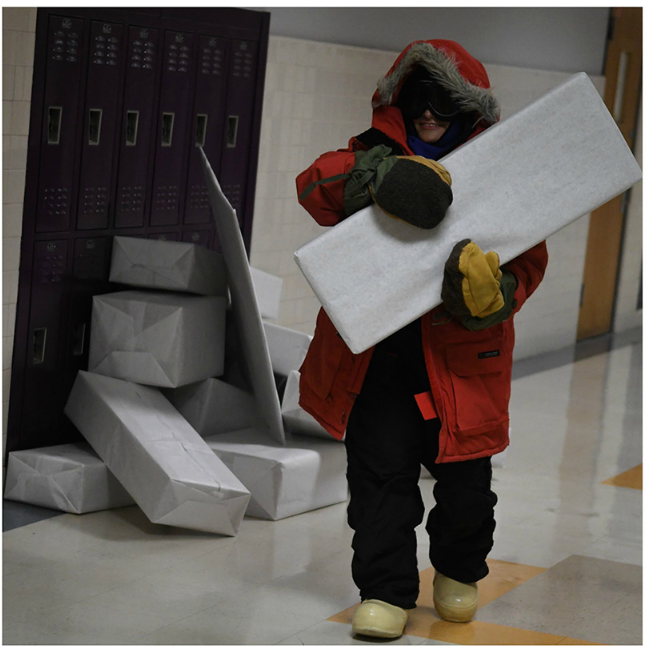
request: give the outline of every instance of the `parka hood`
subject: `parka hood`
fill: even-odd
[[[489,126],[499,121],[500,105],[491,92],[489,78],[483,65],[456,42],[447,40],[429,40],[427,41],[416,41],[407,46],[398,57],[387,74],[379,80],[372,101],[372,107],[395,105],[400,90],[405,80],[418,65],[424,68],[449,92],[451,96],[461,107],[462,112],[477,112]]]

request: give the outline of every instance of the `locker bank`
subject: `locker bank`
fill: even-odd
[[[242,255],[254,286],[259,325],[263,325],[287,439],[280,450],[265,435],[228,435],[206,442],[215,456],[236,473],[253,500],[228,534],[156,522],[124,491],[90,512],[4,500],[3,636],[6,643],[357,643],[349,622],[360,599],[350,573],[352,530],[347,526],[344,451],[297,404],[300,365],[320,305],[292,259],[295,250],[321,232],[297,203],[293,178],[325,150],[344,147],[349,138],[368,127],[370,93],[405,43],[391,41],[383,26],[394,23],[396,8],[344,10],[337,34],[327,30],[334,8],[216,9],[170,8],[4,8],[4,380],[4,481],[10,453],[84,444],[86,438],[63,411],[80,371],[88,371],[94,300],[130,288],[109,279],[115,239],[187,243],[221,258],[230,248],[214,221],[200,154],[202,148],[238,221]],[[618,199],[616,231],[602,236],[616,241],[609,311],[602,327],[588,331],[583,311],[595,289],[604,301],[605,288],[587,283],[596,216],[583,218],[549,238],[550,264],[544,285],[519,315],[511,406],[511,446],[493,460],[497,528],[475,620],[465,625],[442,621],[434,609],[427,533],[417,528],[421,594],[399,643],[641,643],[641,184]],[[626,34],[617,54],[615,38],[629,23],[622,9],[564,10],[559,40],[574,58],[560,69],[548,63],[482,56],[507,118],[576,71],[586,71],[604,97],[626,141],[641,160],[641,112],[636,99],[618,97],[636,84],[641,56],[629,48],[636,36]],[[239,389],[215,378],[172,402],[237,402],[239,414],[228,413],[226,434],[252,409],[244,380],[225,371]],[[544,31],[549,9],[485,9],[494,29],[512,23],[530,43]],[[472,49],[469,9],[421,9],[417,21],[434,15],[439,33],[410,26],[406,39],[446,37],[453,25],[468,24],[464,44]],[[76,491],[105,486],[105,461],[93,455]],[[589,65],[578,57],[581,34],[586,29],[600,56]],[[427,510],[433,505],[432,480],[423,476],[420,485]],[[36,473],[44,470],[41,458],[27,466]],[[225,351],[237,354],[240,338]],[[355,28],[355,42],[341,40]],[[269,315],[261,299],[273,300]]]

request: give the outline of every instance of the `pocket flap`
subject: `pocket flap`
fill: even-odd
[[[465,344],[448,346],[446,356],[449,369],[458,376],[467,376],[504,371],[507,366],[507,358],[503,353],[500,340],[487,344],[483,343],[477,344]]]

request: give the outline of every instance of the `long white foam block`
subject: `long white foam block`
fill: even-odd
[[[89,362],[89,371],[138,383],[163,387],[177,387],[222,374],[224,366],[225,342],[226,298],[166,292],[131,290],[94,296],[93,301]]]
[[[277,319],[279,315],[280,302],[283,283],[283,279],[263,271],[254,267],[250,267],[250,272],[254,290],[258,306],[262,319]]]
[[[200,154],[213,215],[219,236],[226,265],[231,297],[231,307],[237,334],[239,338],[241,363],[259,411],[265,422],[269,435],[280,443],[284,443],[284,432],[279,399],[275,384],[269,351],[264,332],[263,323],[255,294],[249,265],[236,213],[223,193],[206,156],[201,147]]]
[[[65,408],[66,414],[151,521],[156,523],[212,532],[231,536],[236,535],[251,494],[214,453],[198,434],[163,395],[156,389],[96,374],[79,371]]]
[[[282,414],[286,431],[298,435],[304,435],[311,436],[330,441],[336,441],[310,414],[300,407],[299,402],[299,393],[300,373],[296,370],[292,370],[288,376],[282,402]]]
[[[312,336],[302,332],[270,323],[264,321],[264,327],[270,354],[273,372],[287,377],[293,370],[299,370],[308,351]]]
[[[345,501],[347,497],[346,464],[346,453],[342,443],[322,441],[317,439],[292,436],[286,436],[286,446],[280,446],[268,439],[266,435],[256,429],[248,429],[205,438],[208,445],[245,485],[250,490],[252,497],[245,515],[275,520]]]
[[[193,243],[115,236],[113,244],[110,273],[110,280],[114,282],[149,288],[169,290],[216,296],[227,296],[227,285],[225,263],[221,254]]]
[[[87,442],[74,443],[15,451],[11,452],[8,457],[7,470],[4,498],[11,500],[77,514],[85,513],[121,507],[135,504],[134,500],[122,486]]]
[[[492,127],[441,160],[452,176],[453,202],[441,224],[433,230],[422,230],[390,217],[374,206],[365,208],[300,248],[294,255],[297,263],[345,342],[354,353],[364,351],[439,304],[444,265],[455,243],[468,237],[485,251],[496,250],[503,264],[632,186],[642,177],[640,169],[614,121],[586,73],[573,76],[507,120]]]
[[[198,382],[174,389],[163,389],[163,393],[181,414],[202,437],[228,432],[256,426],[260,423],[255,400],[251,395],[243,390],[221,380],[213,378]]]

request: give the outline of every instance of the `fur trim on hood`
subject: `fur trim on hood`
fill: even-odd
[[[427,69],[441,85],[448,90],[453,99],[460,105],[463,112],[478,112],[490,126],[499,120],[500,112],[500,105],[491,92],[487,72],[481,63],[455,42],[446,40],[431,40],[429,41],[416,41],[408,46],[400,55],[386,76],[378,81],[377,88],[372,100],[372,106],[375,108],[381,105],[394,105],[404,81],[417,65]]]

